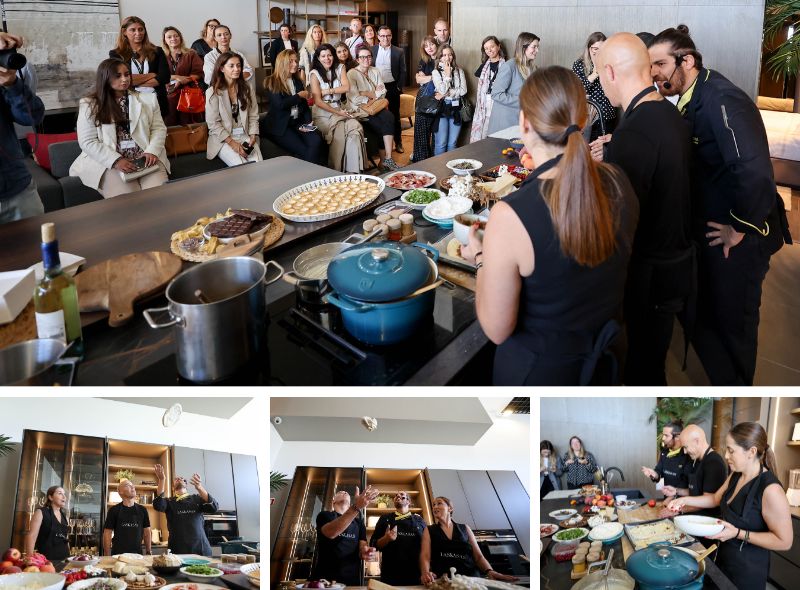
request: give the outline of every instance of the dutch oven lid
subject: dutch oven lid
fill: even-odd
[[[663,588],[681,586],[693,581],[698,575],[700,570],[700,565],[692,555],[674,547],[657,544],[635,552],[627,561],[626,568],[630,575],[640,583]]]
[[[383,241],[355,245],[338,254],[331,262],[328,268],[328,279],[333,288],[339,293],[361,301],[372,302],[384,302],[399,299],[414,292],[428,281],[431,268],[426,255],[419,249],[396,242]]]

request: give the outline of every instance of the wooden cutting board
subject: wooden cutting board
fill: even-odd
[[[659,504],[652,508],[645,504],[639,508],[628,510],[617,509],[617,513],[619,518],[619,522],[623,524],[636,523],[644,522],[661,519],[660,513],[663,507]]]
[[[133,316],[133,305],[137,300],[156,293],[163,289],[171,279],[179,273],[183,264],[180,258],[168,252],[146,252],[131,254],[108,260],[88,268],[75,276],[78,294],[80,312],[104,310],[109,312],[109,326],[116,327],[126,324]]]

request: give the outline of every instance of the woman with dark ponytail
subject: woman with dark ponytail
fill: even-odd
[[[521,89],[519,122],[522,139],[536,167],[520,188],[493,207],[482,245],[474,228],[471,232],[469,245],[462,249],[462,255],[478,266],[476,300],[477,316],[486,335],[498,345],[494,368],[494,384],[513,385],[579,385],[597,381],[595,370],[619,327],[614,320],[619,316],[631,246],[638,218],[638,202],[626,176],[614,166],[594,162],[581,132],[588,119],[585,91],[576,76],[566,68],[553,66],[532,72]]]
[[[731,474],[715,495],[689,496],[673,500],[668,506],[677,512],[685,506],[703,508],[720,507],[724,529],[717,535],[709,538],[722,540],[715,563],[738,589],[761,590],[766,588],[771,551],[787,551],[792,547],[793,530],[789,505],[778,477],[774,453],[767,442],[767,433],[759,423],[743,422],[731,429],[726,438],[725,458],[731,470]]]

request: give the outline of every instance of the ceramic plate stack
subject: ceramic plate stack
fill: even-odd
[[[240,572],[245,575],[246,575],[251,584],[260,587],[260,563],[250,563],[252,564],[247,564],[241,567]]]
[[[611,543],[622,537],[624,530],[623,525],[617,522],[611,522],[602,524],[592,529],[588,536],[591,541],[601,541],[605,544]]]

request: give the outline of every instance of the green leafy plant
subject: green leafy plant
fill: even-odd
[[[387,494],[381,494],[377,496],[375,500],[376,504],[380,504],[383,503],[388,507],[389,507],[393,505],[393,501],[392,497]]]
[[[9,443],[10,438],[4,435],[0,435],[0,457],[5,456],[13,452],[16,443]]]
[[[648,419],[649,423],[657,422],[657,449],[661,446],[661,434],[663,426],[667,423],[676,420],[680,420],[684,426],[691,424],[700,424],[706,421],[705,416],[713,402],[713,398],[671,397],[658,398],[655,408]]]
[[[120,482],[125,479],[132,481],[134,477],[134,472],[127,469],[123,469],[116,472],[115,476],[117,481]]]
[[[770,43],[777,41],[777,36],[782,33],[787,26],[793,26],[795,32],[792,37],[781,41],[771,53],[766,63],[767,70],[772,74],[775,80],[796,75],[800,72],[800,0],[767,0],[765,4],[764,37],[765,42]]]
[[[274,471],[270,471],[270,493],[275,492],[288,485],[290,480],[287,475],[279,472]]]

